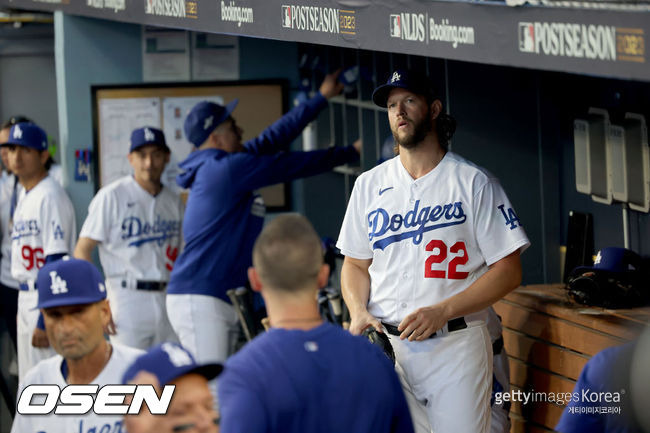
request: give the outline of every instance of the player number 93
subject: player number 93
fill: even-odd
[[[462,272],[457,270],[457,266],[465,265],[468,261],[467,251],[464,242],[459,241],[454,244],[448,249],[447,245],[441,240],[433,239],[425,247],[426,251],[435,252],[427,258],[425,262],[425,278],[460,279],[464,279],[468,276],[468,272]],[[456,255],[445,266],[448,252]],[[443,269],[433,269],[436,264],[443,264]],[[446,266],[447,270],[444,269]]]
[[[38,270],[45,264],[45,259],[43,253],[43,249],[39,247],[35,248],[32,248],[28,245],[24,245],[21,252],[24,260],[24,266],[26,270],[30,270],[34,268],[35,265]]]

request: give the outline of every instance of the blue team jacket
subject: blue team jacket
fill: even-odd
[[[190,190],[183,223],[184,249],[175,263],[167,290],[168,294],[200,294],[214,296],[230,303],[225,291],[247,284],[247,269],[252,263],[252,251],[253,245],[262,228],[264,219],[264,208],[261,200],[253,191],[262,187],[322,173],[342,164],[358,160],[358,155],[353,147],[339,147],[309,152],[283,152],[290,144],[327,104],[326,98],[319,94],[290,111],[255,138],[245,143],[246,152],[230,153],[216,149],[208,149],[191,153],[179,166],[184,172],[177,177],[177,184]]]

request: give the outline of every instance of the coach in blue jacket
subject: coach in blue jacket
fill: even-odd
[[[237,333],[237,319],[236,314],[226,294],[228,290],[246,285],[248,268],[252,263],[252,247],[263,226],[265,208],[262,197],[253,192],[262,187],[322,173],[342,164],[359,160],[358,149],[352,146],[331,148],[309,152],[286,152],[288,146],[327,105],[327,99],[340,93],[343,87],[337,80],[337,74],[329,74],[324,80],[317,95],[291,110],[255,138],[243,144],[241,140],[242,132],[231,115],[237,104],[237,99],[224,106],[209,102],[201,102],[194,107],[186,119],[184,127],[187,139],[197,147],[179,167],[185,171],[177,177],[179,186],[191,189],[187,203],[183,225],[183,234],[186,244],[173,269],[168,287],[167,304],[169,319],[183,346],[193,353],[198,362],[223,362],[229,355],[229,338]]]

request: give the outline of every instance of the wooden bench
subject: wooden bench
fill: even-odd
[[[562,284],[522,286],[493,306],[502,319],[504,344],[509,357],[511,389],[516,390],[561,393],[571,392],[583,367],[590,357],[605,348],[622,344],[636,338],[650,322],[650,307],[624,310],[609,310],[583,306],[570,302]],[[554,403],[542,402],[526,404],[513,402],[511,409],[512,433],[553,431],[565,407]]]

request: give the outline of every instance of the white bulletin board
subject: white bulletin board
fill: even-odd
[[[244,141],[255,137],[284,113],[286,101],[286,85],[284,81],[234,82],[195,85],[181,84],[93,87],[94,133],[95,137],[96,185],[97,189],[133,172],[127,159],[131,131],[142,126],[152,126],[163,130],[167,143],[171,150],[170,162],[163,173],[162,181],[166,186],[183,193],[174,181],[180,170],[177,164],[184,160],[194,148],[185,138],[183,128],[185,117],[196,103],[207,100],[222,104],[228,103],[238,97],[240,102],[232,115],[244,131],[243,136]],[[280,183],[261,190],[265,203],[271,210],[283,210],[289,207],[288,186]]]

